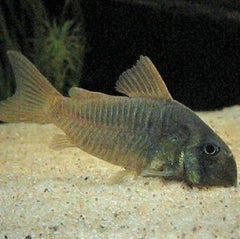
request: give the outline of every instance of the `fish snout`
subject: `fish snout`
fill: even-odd
[[[225,173],[227,181],[228,182],[230,186],[235,186],[236,188],[237,184],[237,167],[233,154],[230,152],[228,152],[228,156],[226,160],[227,164],[226,162]]]

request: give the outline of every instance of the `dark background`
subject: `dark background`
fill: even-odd
[[[131,4],[127,1],[112,1],[110,5],[105,1],[82,1],[82,7],[86,24],[88,51],[85,58],[81,85],[85,88],[92,90],[98,90],[115,95],[114,84],[121,72],[132,66],[141,54],[149,56],[160,72],[173,97],[177,100],[196,110],[207,110],[219,108],[225,106],[240,103],[240,14],[239,10],[240,3],[236,1],[215,1],[211,5],[204,1],[159,1],[137,1]]]
[[[162,0],[156,1],[152,0],[126,1],[82,0],[81,4],[87,40],[86,50],[82,76],[80,80],[80,86],[87,89],[112,94],[118,94],[115,90],[115,82],[123,71],[135,64],[140,55],[147,55],[153,61],[163,78],[170,92],[175,99],[195,110],[210,110],[240,103],[240,1],[231,0],[205,1],[184,1]],[[44,1],[50,13],[55,17],[61,12],[63,1]]]

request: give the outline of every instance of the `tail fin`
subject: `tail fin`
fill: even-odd
[[[28,59],[21,54],[15,51],[8,51],[7,53],[15,75],[16,81],[16,90],[15,94],[4,101],[0,101],[0,120],[7,122],[25,121],[32,122],[45,123],[49,122],[49,109],[56,101],[61,95],[48,81],[37,69]]]

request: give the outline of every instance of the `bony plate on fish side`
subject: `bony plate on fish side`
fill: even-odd
[[[54,149],[62,149],[68,147],[78,147],[85,151],[110,163],[121,166],[128,170],[137,172],[137,174],[144,176],[162,177],[168,179],[184,180],[187,184],[195,186],[233,186],[237,184],[237,167],[231,151],[221,138],[192,111],[182,104],[173,99],[159,73],[149,58],[145,56],[141,56],[136,65],[122,74],[116,84],[116,90],[127,96],[113,96],[74,87],[69,90],[69,97],[63,97],[37,69],[30,61],[21,54],[15,51],[9,51],[8,56],[16,78],[16,93],[4,101],[0,102],[0,120],[7,122],[14,122],[18,121],[44,123],[52,123],[62,130],[63,134],[55,136],[51,145]]]

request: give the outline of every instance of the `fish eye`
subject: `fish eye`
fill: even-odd
[[[220,150],[220,149],[217,145],[210,143],[206,144],[205,143],[203,150],[205,154],[212,156],[216,155]]]

